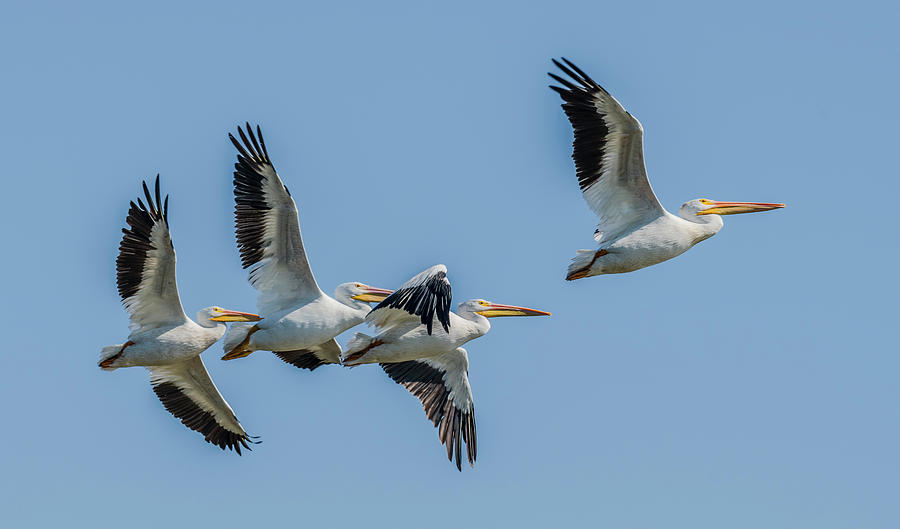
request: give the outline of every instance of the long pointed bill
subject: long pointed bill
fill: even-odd
[[[517,306],[491,303],[483,310],[477,311],[477,313],[488,318],[492,317],[511,316],[550,316],[549,312]]]
[[[368,302],[379,302],[383,300],[393,293],[393,290],[384,289],[368,286],[363,287],[364,293],[352,296],[352,299]]]
[[[251,322],[260,321],[262,318],[257,314],[235,311],[221,309],[221,310],[216,311],[218,315],[210,318],[211,321],[224,322]]]
[[[698,212],[697,215],[715,214],[722,215],[726,215],[766,211],[776,209],[784,208],[786,204],[780,203],[764,203],[742,202],[730,202],[712,201],[714,207]]]

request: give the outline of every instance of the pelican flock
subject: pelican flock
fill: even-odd
[[[258,293],[256,314],[211,306],[199,311],[194,322],[184,314],[175,279],[175,253],[168,225],[168,195],[162,201],[158,174],[153,194],[143,182],[144,201],[130,202],[116,265],[118,291],[130,319],[130,333],[124,343],[103,347],[98,367],[107,371],[138,365],[149,369],[152,388],[166,409],[186,426],[202,434],[208,443],[239,453],[257,441],[248,435],[211,379],[199,355],[223,337],[224,361],[245,357],[258,350],[271,351],[285,362],[311,371],[327,363],[353,367],[378,363],[388,377],[418,398],[450,460],[461,471],[465,443],[465,458],[473,467],[477,454],[474,402],[468,376],[469,358],[463,345],[486,334],[491,328],[490,318],[513,316],[549,316],[550,312],[478,299],[467,300],[451,312],[451,287],[444,264],[432,266],[392,291],[353,281],[336,286],[332,297],[322,292],[313,275],[302,239],[297,206],[271,161],[260,127],[252,128],[248,122],[228,137],[238,153],[232,176],[236,244],[242,267],[247,270],[249,283]],[[563,99],[562,107],[574,130],[573,156],[581,194],[600,219],[594,234],[598,249],[578,250],[565,279],[630,272],[674,258],[722,229],[722,216],[783,208],[781,203],[724,202],[700,198],[684,203],[676,216],[665,210],[652,190],[644,166],[641,125],[611,95],[572,62],[552,60],[565,76],[549,74],[560,86],[551,86]],[[363,322],[375,328],[374,336],[356,332],[342,350],[337,337]]]
[[[562,106],[574,130],[573,156],[579,185],[585,200],[600,220],[593,236],[599,246],[598,250],[578,250],[568,270],[567,281],[597,275],[630,272],[677,257],[698,243],[715,235],[723,226],[722,215],[764,211],[785,207],[779,203],[723,202],[700,198],[683,203],[677,217],[665,210],[654,193],[647,177],[643,153],[643,127],[617,100],[573,63],[563,58],[564,65],[554,59],[553,63],[571,79],[566,79],[554,73],[547,74],[564,87],[550,86],[564,101]]]

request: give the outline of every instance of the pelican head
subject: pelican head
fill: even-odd
[[[720,215],[726,215],[766,211],[776,209],[784,208],[786,204],[778,203],[731,202],[723,202],[702,198],[686,202],[681,208],[680,213],[683,218],[688,218],[691,214],[696,216],[713,214]]]
[[[251,313],[229,310],[216,306],[210,306],[198,312],[198,321],[208,320],[214,322],[256,322],[262,319],[259,315]]]
[[[339,300],[342,299],[355,300],[365,302],[381,302],[394,292],[391,290],[374,287],[358,282],[350,282],[339,285],[335,290],[335,298]]]
[[[550,312],[510,305],[499,304],[480,299],[473,299],[460,304],[459,308],[460,312],[472,312],[488,318],[506,316],[549,316]]]

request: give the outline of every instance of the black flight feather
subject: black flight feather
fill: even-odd
[[[312,371],[323,365],[333,363],[329,361],[319,358],[314,351],[302,349],[301,350],[285,351],[273,351],[275,355],[279,357],[283,361],[287,363],[303,369],[308,369]]]
[[[218,424],[213,414],[204,410],[193,401],[175,384],[171,382],[163,382],[152,386],[154,391],[165,408],[174,416],[179,419],[185,426],[202,434],[207,442],[217,446],[223,450],[230,449],[241,455],[241,447],[252,451],[248,443],[259,444],[249,436],[238,434],[230,431]]]
[[[265,191],[266,178],[265,171],[275,171],[267,152],[260,128],[257,125],[257,134],[246,122],[246,134],[239,125],[238,130],[240,142],[231,134],[227,135],[239,153],[234,167],[235,231],[243,268],[249,268],[261,260],[266,246],[264,242],[266,215],[271,208],[266,198]]]
[[[445,272],[441,270],[429,277],[421,283],[407,288],[400,288],[382,301],[373,309],[390,308],[401,309],[411,314],[420,316],[420,320],[426,327],[428,335],[432,335],[433,321],[435,315],[445,331],[449,332],[450,321],[451,287]]]
[[[566,88],[551,85],[550,88],[559,93],[564,102],[562,106],[574,130],[573,154],[579,186],[583,192],[599,179],[603,170],[603,161],[609,129],[600,110],[597,106],[598,96],[602,94],[609,95],[602,87],[571,62],[564,58],[565,65],[554,59],[553,63],[575,82],[570,81],[552,73],[547,74]]]
[[[122,228],[123,234],[116,263],[118,292],[123,301],[135,295],[139,291],[148,251],[156,249],[150,242],[153,229],[158,224],[168,230],[167,219],[167,210],[168,196],[166,196],[165,206],[160,210],[159,174],[156,178],[156,204],[153,199],[146,184],[142,180],[143,190],[148,203],[146,206],[139,197],[136,203],[131,201],[126,221],[128,228]]]
[[[474,406],[467,410],[463,410],[455,406],[450,396],[450,390],[444,383],[444,372],[423,362],[413,360],[395,363],[381,363],[380,365],[392,380],[402,385],[414,396],[420,400],[427,417],[438,429],[440,442],[446,446],[448,457],[451,461],[455,460],[457,468],[461,471],[461,449],[463,440],[466,445],[466,453],[469,464],[474,465],[477,455],[477,445]]]

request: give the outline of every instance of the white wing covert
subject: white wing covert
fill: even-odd
[[[549,76],[566,87],[551,86],[564,100],[562,107],[574,129],[573,156],[580,188],[587,203],[600,219],[595,237],[599,244],[616,239],[627,233],[631,227],[665,214],[665,210],[654,193],[648,179],[644,163],[642,138],[643,130],[639,122],[629,113],[603,88],[571,62],[563,58],[565,66],[554,59],[553,63],[571,78],[574,82],[549,72]]]
[[[461,470],[461,453],[462,441],[466,442],[466,454],[470,465],[474,465],[477,453],[476,429],[473,398],[468,379],[468,359],[466,350],[461,347],[437,356],[405,362],[380,364],[391,379],[400,384],[421,401],[426,415],[438,429],[439,440],[446,446],[448,459],[455,460],[457,468]]]
[[[446,266],[438,264],[416,275],[377,305],[366,317],[365,321],[377,327],[381,328],[416,319],[426,326],[428,334],[431,336],[435,317],[445,331],[449,332],[450,323],[451,287],[448,279]]]
[[[290,307],[300,300],[318,295],[320,291],[309,265],[302,240],[296,205],[276,172],[267,152],[260,129],[257,125],[256,136],[247,122],[247,134],[238,126],[242,143],[229,133],[229,137],[239,153],[234,173],[235,229],[243,267],[249,270],[249,282],[259,291],[258,308],[262,314],[270,314]]]
[[[200,357],[198,356],[186,361],[162,366],[149,367],[154,392],[167,410],[187,427],[204,435],[206,441],[223,449],[231,449],[240,455],[241,447],[251,450],[248,443],[255,443],[239,423],[232,409],[224,399],[211,379]]]
[[[176,281],[176,257],[169,230],[167,218],[168,195],[163,203],[160,199],[159,175],[157,175],[155,185],[155,202],[145,182],[142,182],[146,205],[138,197],[137,204],[131,202],[126,222],[129,227],[122,230],[123,234],[116,263],[118,290],[130,319],[131,331],[157,327],[164,324],[178,324],[187,320],[180,301]]]

